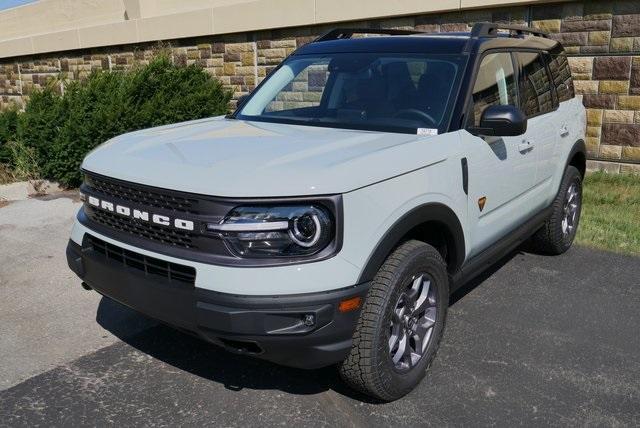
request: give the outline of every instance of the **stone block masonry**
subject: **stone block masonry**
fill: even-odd
[[[176,64],[197,64],[217,78],[238,97],[249,92],[291,52],[328,30],[337,26],[376,28],[404,28],[435,32],[446,31],[468,31],[474,22],[489,21],[517,25],[530,25],[549,32],[551,37],[562,42],[567,51],[577,93],[582,95],[588,118],[586,143],[591,161],[589,167],[615,171],[640,171],[640,0],[635,0],[582,1],[527,5],[420,15],[327,25],[291,28],[217,36],[162,41]],[[0,58],[0,109],[16,104],[22,107],[32,92],[50,84],[63,91],[66,82],[82,79],[95,70],[126,70],[138,63],[146,63],[157,49],[157,42],[46,54],[30,57]],[[313,93],[301,99],[295,88],[313,88],[314,79],[324,78],[321,73],[307,75],[279,102],[312,104],[317,101]]]

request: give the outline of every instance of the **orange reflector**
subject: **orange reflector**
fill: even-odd
[[[360,306],[362,302],[362,301],[361,297],[357,296],[358,297],[354,297],[341,301],[339,305],[339,311],[342,312],[347,312],[357,310]]]

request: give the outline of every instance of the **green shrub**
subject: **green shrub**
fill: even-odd
[[[53,86],[33,94],[28,101],[24,112],[19,114],[15,132],[16,138],[35,160],[43,177],[55,180],[68,187],[78,186],[82,180],[79,168],[83,157],[96,146],[117,135],[140,129],[223,114],[227,112],[232,93],[223,89],[220,83],[201,68],[196,66],[179,67],[172,64],[168,56],[160,55],[148,64],[126,72],[94,72],[86,80],[70,82],[65,88],[64,94],[59,94]]]
[[[41,171],[38,163],[37,152],[33,147],[28,146],[19,140],[15,141],[10,141],[6,144],[11,154],[12,166],[12,173],[15,178],[21,180],[38,180],[41,176]]]
[[[12,107],[0,113],[0,164],[11,164],[11,152],[8,146],[8,143],[16,139],[16,135],[18,118],[18,110],[16,107]]]
[[[16,138],[25,148],[30,148],[35,159],[41,170],[45,172],[47,164],[51,158],[52,154],[51,150],[53,142],[55,141],[64,122],[65,116],[65,112],[62,106],[62,98],[51,86],[44,89],[33,93],[26,104],[25,111],[18,115]],[[14,164],[19,161],[14,158],[11,163]]]

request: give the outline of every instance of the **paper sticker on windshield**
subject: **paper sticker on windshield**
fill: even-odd
[[[438,135],[438,129],[428,128],[417,128],[417,135],[429,136],[433,136]]]

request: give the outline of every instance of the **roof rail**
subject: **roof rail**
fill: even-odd
[[[314,42],[318,42],[341,39],[346,39],[350,38],[355,34],[369,34],[392,35],[403,35],[426,34],[426,32],[417,30],[389,29],[382,29],[362,28],[358,29],[354,28],[339,28],[331,30],[314,40]]]
[[[498,30],[506,30],[519,36],[525,35],[523,33],[528,33],[534,36],[548,38],[548,34],[543,31],[527,27],[516,26],[485,22],[481,22],[473,25],[471,32],[471,37],[496,37],[499,35]]]

